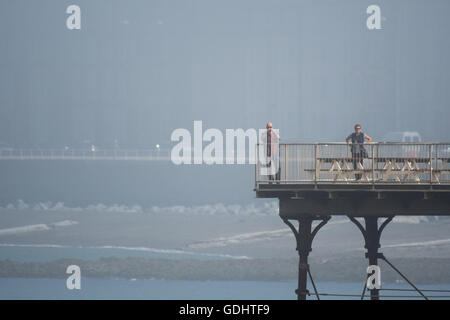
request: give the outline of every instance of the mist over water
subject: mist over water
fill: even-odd
[[[176,166],[170,162],[106,161],[97,160],[93,161],[5,161],[1,161],[0,170],[2,178],[0,182],[0,205],[5,205],[19,199],[29,202],[61,201],[71,206],[83,206],[100,203],[111,204],[120,204],[148,206],[158,205],[162,206],[173,205],[200,205],[220,202],[230,204],[238,203],[245,204],[256,200],[253,190],[254,180],[253,165],[217,165],[213,166],[201,165],[184,165]]]
[[[343,142],[357,122],[377,142],[391,132],[417,131],[423,141],[449,142],[450,44],[448,18],[450,3],[446,0],[422,0],[376,1],[381,10],[381,29],[368,30],[366,9],[372,1],[294,0],[129,0],[78,0],[81,11],[81,30],[68,30],[66,24],[68,3],[55,0],[0,1],[0,152],[13,149],[104,150],[147,149],[169,153],[175,143],[170,138],[173,131],[183,127],[193,134],[194,121],[202,121],[204,129],[259,129],[270,120],[281,135],[281,142]],[[0,160],[0,298],[193,298],[293,298],[298,264],[293,234],[278,216],[278,200],[255,199],[254,187],[255,169],[253,165],[175,165],[169,161],[89,160]],[[450,283],[450,221],[444,217],[399,217],[383,233],[382,250],[422,284]],[[361,233],[344,217],[334,217],[316,238],[311,258],[317,270],[317,281],[325,289],[360,293],[366,264]],[[76,261],[89,269],[84,291],[72,294],[65,290],[64,283],[64,265]],[[392,274],[386,273],[391,284],[399,280]]]

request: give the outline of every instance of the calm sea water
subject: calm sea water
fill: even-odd
[[[201,299],[229,299],[233,300],[252,299],[260,300],[275,299],[296,299],[294,291],[297,286],[296,281],[286,282],[219,281],[184,281],[108,279],[90,278],[81,278],[81,290],[67,290],[65,279],[35,279],[13,278],[2,278],[0,282],[0,299],[140,299],[186,299],[190,300]],[[362,291],[362,283],[344,283],[325,282],[316,284],[320,293],[340,293],[360,295]],[[441,285],[422,285],[420,289],[433,289],[450,290],[450,283]],[[421,299],[416,292],[398,292],[384,291],[381,295],[409,295]],[[406,284],[383,284],[383,288],[397,288],[410,289]],[[323,297],[320,299],[360,299],[357,297]],[[433,295],[448,295],[448,293],[433,293]],[[311,295],[310,299],[315,299]]]

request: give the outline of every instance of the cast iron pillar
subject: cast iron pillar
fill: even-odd
[[[327,223],[331,217],[329,216],[322,217],[318,216],[303,216],[296,219],[299,224],[298,231],[288,219],[282,217],[283,221],[288,225],[293,232],[296,240],[297,245],[296,249],[299,255],[299,263],[298,286],[296,292],[298,300],[306,300],[306,296],[310,293],[307,289],[307,280],[308,274],[311,276],[309,269],[308,258],[309,254],[312,250],[312,242],[319,229]],[[323,220],[315,227],[312,231],[312,224],[314,220]]]
[[[382,253],[379,253],[381,233],[388,223],[392,220],[394,216],[390,216],[383,222],[378,229],[378,216],[372,216],[364,217],[365,223],[365,230],[359,221],[355,219],[355,217],[348,216],[351,221],[358,227],[363,235],[365,242],[365,246],[366,252],[365,256],[369,261],[369,265],[378,265],[378,259],[383,257]],[[374,288],[375,289],[370,290],[371,300],[379,300],[379,290]]]

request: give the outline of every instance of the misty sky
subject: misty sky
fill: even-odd
[[[0,141],[16,146],[59,146],[75,144],[87,139],[104,146],[117,139],[123,147],[152,147],[157,143],[170,148],[170,133],[177,128],[193,129],[193,120],[203,120],[203,128],[262,128],[268,120],[272,121],[286,141],[342,141],[351,131],[356,122],[361,123],[365,132],[377,140],[390,131],[419,131],[426,141],[449,141],[450,42],[448,17],[450,2],[443,0],[426,1],[238,0],[143,0],[47,1],[0,0]],[[382,16],[382,30],[368,30],[366,7],[378,3]],[[81,30],[68,30],[66,9],[71,3],[81,6]]]

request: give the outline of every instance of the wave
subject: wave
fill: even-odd
[[[0,207],[0,210],[24,210],[58,212],[97,212],[132,213],[142,213],[190,215],[229,215],[240,216],[263,215],[278,215],[279,210],[277,201],[267,202],[257,205],[253,203],[246,205],[233,204],[229,205],[221,203],[201,205],[191,206],[180,205],[163,207],[155,206],[145,209],[140,205],[134,205],[130,206],[117,204],[107,205],[102,203],[89,205],[84,207],[73,207],[67,206],[62,202],[40,202],[36,204],[29,204],[20,199],[15,203],[10,203],[4,207]]]
[[[277,201],[272,201],[257,205],[253,203],[246,205],[232,204],[234,205],[226,205],[222,203],[191,206],[176,206],[162,207],[154,206],[151,208],[152,212],[159,213],[167,213],[191,215],[231,215],[240,216],[263,215],[278,215],[279,211]]]
[[[47,224],[36,224],[10,228],[0,229],[0,236],[8,235],[12,235],[26,233],[31,232],[44,231],[51,230],[56,228],[69,226],[78,224],[78,222],[76,221],[69,220],[65,220],[59,222]]]
[[[202,249],[214,247],[222,247],[230,245],[250,243],[264,241],[270,241],[281,238],[288,237],[292,237],[292,231],[288,228],[281,228],[283,229],[267,230],[247,233],[243,233],[231,236],[225,237],[221,237],[204,241],[195,242],[187,245],[186,248],[197,249]],[[338,219],[338,220],[329,222],[323,229],[334,227],[333,226],[345,223],[349,223],[349,221],[345,219]]]
[[[388,248],[407,247],[414,247],[425,246],[425,247],[429,246],[433,246],[450,244],[450,239],[440,239],[438,240],[434,240],[418,242],[403,243],[397,244],[387,245],[383,245],[382,248]]]
[[[226,237],[221,237],[192,243],[187,245],[186,248],[197,249],[202,249],[216,247],[222,247],[231,245],[243,244],[264,241],[270,241],[285,237],[291,237],[293,232],[288,228],[281,228],[283,229],[268,230],[238,234]],[[412,223],[414,224],[428,221],[426,217],[398,217],[401,219],[394,219],[394,223]],[[325,230],[341,224],[345,224],[351,222],[347,219],[343,218],[337,218],[336,220],[328,222],[321,230]]]
[[[413,224],[417,224],[425,222],[429,222],[429,221],[428,217],[424,216],[395,216],[393,220],[394,223],[402,223]]]
[[[286,228],[280,229],[274,230],[257,232],[249,233],[245,233],[227,237],[222,237],[205,241],[197,242],[187,245],[188,248],[197,249],[202,249],[214,247],[223,247],[228,245],[237,244],[256,242],[261,241],[268,241],[283,237],[290,235],[290,230]]]
[[[247,256],[237,256],[225,254],[221,254],[205,253],[189,251],[178,249],[161,249],[145,247],[136,247],[114,246],[98,246],[94,247],[87,247],[94,249],[116,249],[120,250],[141,251],[154,253],[173,254],[190,255],[210,257],[230,258],[233,259],[251,259]]]
[[[58,212],[76,212],[129,213],[163,214],[186,215],[206,215],[210,216],[221,215],[244,216],[273,216],[279,214],[279,205],[278,201],[267,201],[259,204],[251,203],[246,205],[234,204],[225,204],[221,203],[189,206],[179,205],[162,207],[158,206],[153,206],[146,208],[140,205],[124,205],[117,204],[107,205],[102,203],[96,204],[91,204],[84,207],[73,207],[67,206],[62,202],[41,202],[34,204],[29,204],[20,199],[14,203],[10,203],[4,207],[0,207],[0,211],[11,210],[16,210],[20,211],[24,210]],[[428,216],[397,216],[393,219],[393,223],[417,224],[431,221]]]
[[[238,256],[226,254],[222,254],[206,253],[190,251],[178,249],[162,249],[147,247],[138,247],[118,246],[114,245],[94,246],[73,246],[53,244],[22,244],[0,243],[0,247],[11,247],[34,248],[48,248],[79,249],[91,249],[122,250],[143,252],[163,254],[174,255],[179,255],[196,256],[217,258],[240,259],[252,259],[249,257],[244,255]]]
[[[72,212],[94,211],[101,212],[113,212],[134,213],[138,213],[143,212],[142,206],[138,205],[129,206],[116,204],[110,205],[106,205],[101,203],[97,204],[89,205],[85,207],[69,207],[64,204],[64,202],[56,202],[54,203],[50,201],[46,202],[41,202],[34,204],[29,204],[20,199],[15,203],[10,203],[4,207],[0,207],[0,210],[22,210],[45,211]]]

